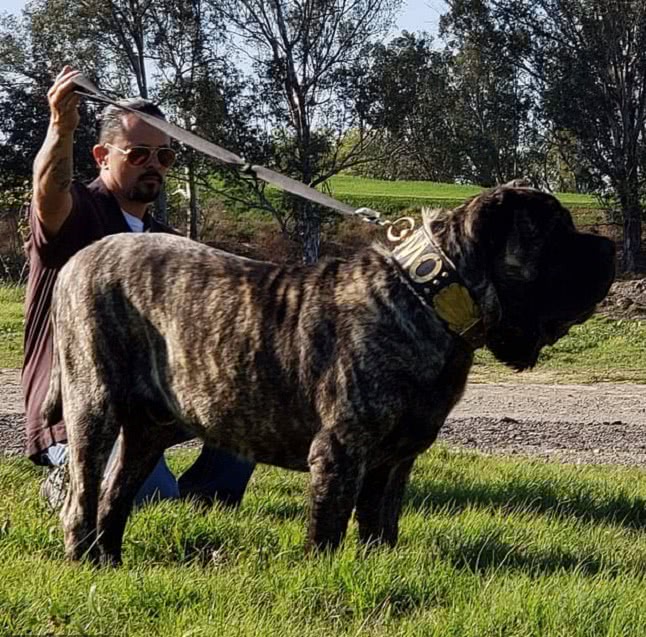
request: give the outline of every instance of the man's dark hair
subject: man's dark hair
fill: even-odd
[[[157,117],[161,119],[165,119],[165,115],[156,104],[150,101],[142,98],[131,98],[118,101],[119,106],[109,105],[102,111],[100,118],[100,123],[99,144],[103,144],[107,142],[112,142],[118,135],[124,131],[123,117],[130,112],[121,107],[127,107],[134,110]]]

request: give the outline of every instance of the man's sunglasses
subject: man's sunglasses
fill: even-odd
[[[155,152],[160,165],[166,168],[170,168],[174,163],[176,158],[176,154],[174,150],[168,147],[156,147],[136,146],[132,147],[127,150],[122,149],[109,143],[104,143],[105,146],[118,151],[124,155],[124,159],[131,165],[139,167],[146,165]]]

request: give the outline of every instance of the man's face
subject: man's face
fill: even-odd
[[[127,151],[134,147],[144,147],[157,148],[170,146],[170,138],[164,133],[146,123],[133,114],[126,114],[122,119],[124,130],[108,144],[104,144],[100,150],[100,156],[97,160],[102,169],[102,178],[110,191],[122,200],[143,203],[150,203],[156,199],[160,191],[168,169],[161,164],[156,152],[152,152],[147,160],[140,166],[132,165],[122,151]]]

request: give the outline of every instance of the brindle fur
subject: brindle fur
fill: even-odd
[[[233,256],[178,237],[155,234],[114,236],[99,241],[76,255],[59,274],[54,301],[55,365],[44,416],[49,423],[59,416],[62,403],[70,445],[70,487],[62,515],[67,556],[119,563],[123,533],[135,493],[166,448],[190,434],[259,462],[311,473],[311,496],[308,547],[335,548],[342,540],[354,509],[362,542],[396,544],[403,493],[415,458],[432,444],[445,419],[462,394],[472,360],[472,350],[414,295],[390,253],[377,245],[360,251],[350,260],[328,260],[314,267],[283,267]],[[553,197],[531,189],[503,187],[473,199],[451,212],[434,214],[431,226],[436,240],[452,260],[482,309],[488,344],[500,359],[521,370],[534,364],[540,348],[562,336],[572,324],[586,319],[606,293],[613,278],[614,248],[607,239],[575,232],[570,215]],[[120,458],[106,485],[100,485],[108,455],[120,435]]]

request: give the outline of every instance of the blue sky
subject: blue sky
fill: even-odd
[[[407,0],[397,23],[399,30],[418,31],[428,31],[432,33],[436,31],[439,17],[449,9],[443,0]]]
[[[433,33],[437,27],[437,22],[440,14],[446,11],[446,3],[442,0],[405,0],[403,9],[397,24],[398,30],[404,30],[412,31],[425,30]],[[18,13],[26,4],[25,0],[0,0],[0,10],[5,10],[14,13]]]

